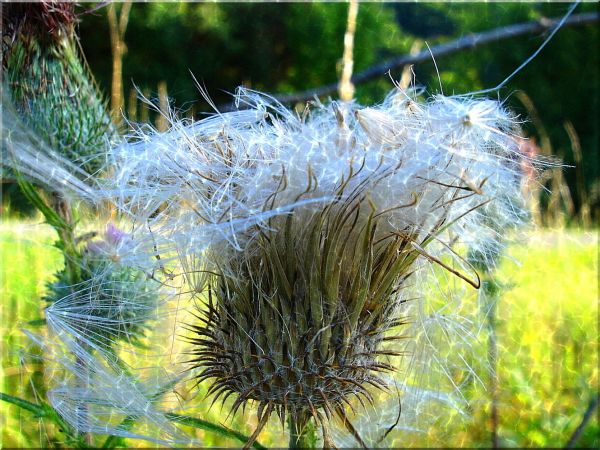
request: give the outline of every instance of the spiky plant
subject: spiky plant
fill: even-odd
[[[34,3],[12,3],[3,6],[3,52],[2,63],[5,87],[23,120],[36,134],[67,159],[77,164],[90,174],[94,174],[104,162],[104,157],[108,145],[115,136],[105,105],[82,58],[74,29],[77,19],[74,2],[41,1]]]
[[[321,425],[325,446],[333,445],[327,423],[336,415],[362,445],[366,445],[351,424],[347,413],[356,400],[364,405],[373,401],[372,389],[386,389],[385,373],[399,366],[392,361],[404,353],[402,328],[408,321],[409,281],[418,268],[435,263],[478,288],[479,282],[468,263],[451,250],[449,239],[473,244],[484,228],[490,202],[511,220],[518,220],[518,209],[511,199],[518,188],[518,149],[513,138],[514,120],[497,102],[439,96],[424,103],[398,89],[380,107],[360,109],[355,104],[322,106],[300,117],[260,95],[242,90],[237,101],[247,103],[252,109],[219,115],[192,125],[176,122],[170,134],[143,139],[116,152],[118,192],[128,192],[119,199],[121,207],[149,223],[154,233],[146,238],[160,243],[161,255],[178,254],[192,289],[207,296],[196,315],[198,322],[190,324],[191,361],[197,382],[211,380],[210,394],[224,402],[233,397],[232,412],[254,403],[260,423],[247,445],[252,443],[273,412],[290,421],[290,446],[306,446],[305,435],[311,421]],[[399,330],[399,335],[389,336],[391,329]]]
[[[46,318],[52,329],[64,331],[80,337],[84,342],[103,351],[111,351],[122,340],[136,344],[141,341],[149,327],[159,301],[159,283],[148,279],[147,275],[142,270],[123,264],[119,260],[119,253],[127,252],[128,236],[110,223],[103,239],[89,242],[84,251],[84,256],[79,262],[80,280],[77,286],[69,285],[68,274],[64,269],[55,275],[55,279],[47,285],[47,291],[44,299],[51,304],[45,310]]]
[[[386,336],[386,331],[403,323],[401,304],[407,300],[402,291],[404,282],[410,275],[419,252],[411,245],[419,241],[413,229],[398,234],[378,230],[386,218],[365,202],[360,188],[348,198],[310,214],[293,214],[269,221],[269,229],[260,233],[244,252],[234,252],[208,290],[208,303],[203,324],[194,326],[197,337],[190,340],[197,346],[195,363],[204,369],[196,380],[214,379],[210,392],[215,394],[215,400],[235,394],[232,412],[251,400],[258,402],[259,418],[275,410],[284,423],[288,414],[294,430],[289,442],[292,447],[305,446],[299,440],[312,417],[322,424],[325,438],[329,435],[325,419],[336,415],[351,429],[345,411],[355,396],[361,403],[374,401],[368,387],[385,388],[387,384],[378,374],[394,369],[390,364],[380,360],[380,356],[399,356],[401,352],[383,346],[384,341],[398,338]]]
[[[89,388],[97,363],[92,356],[95,350],[114,364],[119,364],[116,341],[139,341],[148,327],[147,322],[154,311],[158,297],[157,284],[149,282],[144,272],[120,263],[106,250],[117,250],[115,229],[110,229],[104,241],[88,243],[90,233],[78,234],[80,202],[74,203],[64,187],[71,184],[83,187],[93,176],[97,182],[101,176],[100,169],[105,168],[107,151],[115,143],[117,136],[101,97],[83,60],[75,32],[76,16],[74,2],[41,1],[36,3],[15,3],[2,6],[2,66],[3,70],[2,103],[2,176],[15,179],[24,193],[57,232],[59,238],[55,245],[63,252],[65,266],[48,286],[46,298],[51,304],[45,310],[45,321],[51,331],[41,340],[29,334],[45,351],[53,340],[67,352],[62,358],[74,369],[61,374],[63,385],[47,391],[52,404],[52,393],[61,392],[68,379],[76,374],[75,391],[82,392]],[[90,427],[93,422],[89,405],[83,403],[70,412],[62,393],[51,407],[43,403],[41,409],[68,435],[68,445],[86,446],[91,444]],[[73,422],[65,421],[64,410],[77,417]],[[102,206],[87,197],[88,206]],[[51,383],[61,383],[60,379],[51,379]],[[43,359],[50,357],[43,351]]]
[[[76,183],[88,180],[106,166],[107,151],[114,144],[117,137],[101,96],[83,59],[75,31],[77,18],[74,2],[41,1],[37,3],[10,4],[3,8],[3,50],[5,125],[9,130],[3,144],[3,153],[11,149],[12,153],[3,155],[9,169],[13,160],[19,171],[14,174],[24,191],[59,234],[58,246],[65,256],[65,267],[48,286],[46,298],[52,305],[46,312],[58,314],[59,304],[74,310],[61,311],[63,320],[78,318],[87,323],[89,334],[104,342],[112,332],[123,337],[133,326],[127,315],[140,313],[141,303],[150,308],[152,293],[142,293],[153,288],[145,285],[145,275],[131,268],[117,264],[101,247],[117,248],[116,228],[112,227],[101,245],[96,242],[86,246],[86,235],[77,236],[78,208],[68,201],[61,187],[69,177]],[[69,163],[60,181],[48,182],[44,174],[56,169],[52,164],[53,157]],[[29,160],[29,170],[15,162],[20,158]],[[42,188],[46,195],[40,195],[38,187]]]
[[[6,109],[14,106],[20,127],[24,128],[32,140],[40,140],[37,144],[39,156],[44,154],[43,148],[49,148],[59,156],[70,162],[78,170],[72,170],[72,177],[86,178],[84,174],[96,174],[105,162],[106,151],[115,140],[116,134],[99,93],[88,70],[84,64],[74,29],[76,22],[75,3],[69,2],[42,1],[35,3],[13,3],[4,6],[2,15],[3,39],[2,65],[4,74],[3,99]],[[74,233],[77,213],[65,198],[59,187],[50,183],[40,183],[33,178],[23,179],[16,174],[22,189],[46,217],[47,221],[57,230],[60,240],[59,246],[65,255],[67,279],[70,285],[78,284],[80,274],[77,261],[82,257]],[[2,144],[3,175],[10,175],[10,160],[24,156],[9,153],[10,138]],[[38,196],[33,186],[28,184],[32,179],[49,193],[51,198],[47,202]],[[33,170],[43,174],[48,169],[34,151]],[[11,133],[17,134],[18,130],[9,122],[11,115],[7,110],[5,125]]]
[[[520,156],[514,134],[517,130],[515,118],[496,101],[438,96],[423,102],[416,94],[397,89],[379,107],[361,108],[355,104],[318,104],[300,116],[261,94],[241,89],[236,100],[247,108],[191,123],[174,119],[169,133],[149,134],[144,128],[110,153],[109,163],[114,169],[102,184],[79,185],[67,176],[67,162],[57,157],[44,183],[69,180],[60,188],[87,198],[108,199],[131,218],[132,247],[127,250],[128,262],[139,268],[151,261],[146,270],[170,283],[179,272],[198,301],[197,311],[186,319],[193,379],[198,383],[208,379],[214,400],[232,399],[232,411],[255,404],[259,424],[245,446],[251,445],[274,412],[289,422],[290,446],[308,446],[307,431],[320,424],[325,446],[333,446],[329,422],[337,417],[361,445],[367,445],[352,424],[349,413],[358,405],[374,402],[374,390],[387,388],[389,372],[401,367],[408,343],[419,339],[420,331],[408,323],[425,323],[423,308],[412,307],[427,289],[419,272],[435,264],[478,288],[480,282],[472,266],[453,249],[457,240],[463,247],[477,245],[485,235],[484,247],[495,245],[494,233],[488,234],[490,216],[503,218],[500,232],[521,219],[518,201]],[[71,334],[85,344],[96,329],[70,327]],[[87,386],[88,412],[106,395]],[[35,175],[35,158],[21,158],[19,169]],[[96,359],[76,346],[80,359],[96,368]],[[122,396],[114,396],[119,414],[125,414],[128,407]],[[60,391],[78,403],[79,386]],[[124,430],[106,421],[104,429],[123,437]],[[80,426],[82,414],[73,414],[73,427]],[[100,426],[86,428],[96,433]],[[139,417],[139,408],[130,414]]]

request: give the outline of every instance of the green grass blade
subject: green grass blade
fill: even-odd
[[[60,416],[56,410],[46,403],[38,404],[28,401],[24,399],[0,392],[0,400],[13,404],[34,414],[35,418],[46,418],[55,423],[70,439],[72,446],[76,448],[89,448],[84,439]]]
[[[37,417],[43,417],[47,416],[47,411],[45,407],[14,396],[0,392],[0,400],[13,404],[19,407],[32,413]]]

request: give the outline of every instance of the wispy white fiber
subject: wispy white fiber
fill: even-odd
[[[173,121],[170,132],[147,134],[141,129],[113,152],[111,165],[114,169],[111,190],[114,202],[137,224],[138,239],[147,241],[147,250],[159,248],[163,256],[199,254],[218,241],[225,241],[238,250],[243,248],[260,227],[265,227],[273,216],[314,211],[329,203],[345,200],[334,196],[341,184],[347,182],[347,194],[362,185],[375,211],[385,212],[390,230],[415,230],[425,237],[442,220],[449,224],[478,205],[486,206],[465,216],[456,224],[462,241],[474,241],[480,232],[488,201],[494,199],[494,209],[502,208],[503,220],[510,222],[521,220],[519,209],[514,210],[511,198],[517,198],[520,155],[514,137],[516,119],[496,101],[437,96],[426,102],[418,101],[408,93],[397,90],[378,107],[360,108],[357,104],[317,106],[305,118],[289,111],[268,97],[252,91],[240,89],[237,100],[252,109],[214,115],[198,122]]]
[[[70,336],[62,333],[50,338],[36,335],[25,330],[26,335],[42,350],[42,357],[52,369],[48,399],[57,412],[77,431],[142,439],[164,445],[171,445],[178,443],[201,445],[201,443],[188,437],[171,422],[156,406],[160,401],[160,390],[165,387],[157,384],[157,378],[151,383],[143,383],[109,360],[97,357],[90,350]],[[136,418],[136,426],[133,430],[126,427],[124,420],[130,417]],[[169,378],[163,377],[160,382],[168,385]]]
[[[184,273],[187,284],[181,291],[203,292],[206,273],[227,267],[231,256],[248,248],[259,233],[265,230],[279,231],[277,218],[292,214],[299,219],[344,204],[360,204],[362,221],[371,214],[381,218],[376,236],[409,235],[415,248],[423,255],[414,268],[447,267],[447,277],[456,275],[476,286],[477,273],[455,248],[493,248],[501,234],[525,218],[520,202],[520,154],[517,140],[518,120],[499,102],[474,98],[437,96],[423,101],[414,92],[395,89],[381,105],[365,108],[355,104],[315,103],[304,113],[291,112],[268,96],[241,88],[235,100],[242,110],[216,114],[199,121],[171,119],[171,129],[163,134],[141,127],[110,152],[102,179],[87,174],[34,143],[25,131],[15,140],[3,132],[3,142],[17,142],[11,162],[19,170],[43,183],[59,186],[93,203],[112,202],[127,222],[127,237],[114,249],[99,244],[91,249],[163,282],[171,282],[175,273]],[[110,266],[45,310],[50,328],[77,357],[75,361],[60,356],[58,361],[71,375],[49,394],[53,405],[73,425],[82,431],[138,437],[118,427],[118,420],[130,415],[144,419],[157,442],[181,442],[181,435],[150,400],[154,386],[143,386],[101,359],[103,340],[115,341],[122,328],[158,317],[135,281],[113,281]],[[460,386],[455,385],[449,372],[455,368],[477,375],[467,355],[470,344],[477,339],[477,328],[448,304],[440,306],[418,301],[409,310],[413,326],[406,330],[411,356],[402,370],[406,380],[397,384],[404,396],[406,418],[414,417],[430,399],[457,407],[460,403]],[[410,293],[423,297],[431,287],[427,273],[413,277]],[[428,370],[448,377],[450,388],[437,391],[428,378]],[[460,350],[452,361],[445,359],[448,347]],[[407,430],[417,429],[416,422],[406,421],[401,426]],[[50,347],[37,338],[32,338],[46,349]],[[97,349],[94,355],[83,345]]]

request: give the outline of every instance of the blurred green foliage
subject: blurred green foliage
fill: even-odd
[[[124,62],[124,84],[156,92],[157,83],[164,80],[169,88],[169,94],[176,105],[183,107],[188,102],[202,101],[190,72],[205,86],[217,104],[230,101],[230,94],[239,84],[272,93],[292,92],[337,81],[346,25],[347,4],[337,3],[175,3],[133,4],[126,35],[127,51]],[[408,51],[412,40],[410,36],[402,32],[396,23],[393,9],[377,4],[362,4],[359,11],[355,48],[355,70],[360,71],[384,57]],[[110,45],[106,18],[101,10],[96,14],[84,17],[80,25],[81,40],[90,64],[100,84],[108,93],[111,77]],[[382,86],[381,94],[393,86],[387,78]]]

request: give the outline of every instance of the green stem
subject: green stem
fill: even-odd
[[[0,392],[0,400],[13,404],[19,407],[32,413],[37,417],[42,417],[46,416],[46,412],[43,406],[30,402],[24,399]]]
[[[237,431],[200,419],[188,416],[171,413],[165,415],[170,420],[176,422],[182,425],[190,426],[196,428],[211,432],[225,437],[234,439],[245,444],[249,439],[249,437]],[[267,448],[259,443],[257,440],[251,446],[260,450],[266,450]]]
[[[73,218],[74,209],[58,194],[52,193],[52,207],[62,220],[60,226],[55,226],[63,253],[65,267],[68,274],[69,282],[73,286],[81,282],[81,270],[79,262],[81,255],[77,248],[77,242],[74,230],[75,226]]]
[[[308,415],[290,415],[288,420],[289,440],[289,449],[311,449],[316,448],[317,440],[316,428],[313,420]]]
[[[51,193],[52,202],[51,207],[58,215],[61,219],[60,226],[55,226],[59,238],[61,249],[63,253],[64,263],[72,293],[74,293],[74,287],[81,283],[81,254],[77,248],[77,241],[75,233],[75,221],[73,216],[75,212],[69,203],[58,193]],[[82,405],[80,410],[82,423],[86,422],[88,412],[86,405]],[[92,434],[85,432],[80,434],[88,445],[92,445]],[[81,366],[84,371],[87,371],[87,362],[77,355],[77,363]],[[82,343],[84,349],[87,349],[87,345]]]

